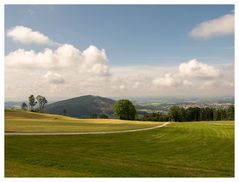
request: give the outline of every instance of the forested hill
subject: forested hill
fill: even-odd
[[[47,105],[44,110],[45,112],[55,114],[60,114],[75,117],[88,118],[99,117],[102,115],[107,115],[108,117],[112,117],[113,113],[113,107],[116,101],[113,100],[108,98],[98,96],[86,95],[87,96],[83,96],[57,102]]]

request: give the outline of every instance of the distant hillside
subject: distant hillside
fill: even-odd
[[[5,109],[14,108],[21,108],[21,106],[22,102],[6,101],[5,103],[5,107],[4,105]]]
[[[45,112],[55,114],[61,114],[74,117],[78,117],[85,118],[98,116],[101,114],[105,114],[109,116],[110,117],[112,117],[113,113],[113,107],[116,101],[115,101],[111,99],[98,96],[86,95],[87,96],[83,96],[70,99],[57,102],[50,104],[45,107]]]

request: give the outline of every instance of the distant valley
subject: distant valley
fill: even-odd
[[[50,103],[46,105],[44,111],[48,113],[65,115],[70,116],[84,118],[91,118],[98,117],[103,114],[108,116],[109,118],[113,118],[113,107],[116,102],[116,99],[109,98],[98,96],[88,95],[84,95],[86,96],[82,96]],[[136,107],[137,113],[142,115],[146,113],[158,112],[167,113],[170,107],[175,105],[186,108],[189,107],[214,107],[216,108],[221,107],[223,108],[228,106],[234,104],[234,97],[206,98],[187,98],[165,97],[149,98],[145,98],[132,98],[132,101]],[[21,108],[22,102],[18,101],[18,102],[11,101],[9,102],[5,102],[5,108]]]

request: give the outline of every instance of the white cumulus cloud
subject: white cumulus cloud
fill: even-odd
[[[214,67],[207,64],[205,64],[201,62],[196,59],[194,59],[185,63],[181,63],[179,66],[179,73],[182,75],[193,77],[204,78],[215,78],[221,76],[222,73],[221,72],[219,69]]]
[[[186,78],[180,77],[180,75],[176,73],[167,73],[163,75],[164,76],[154,78],[152,82],[154,85],[162,88],[175,88],[182,87],[186,88],[187,87],[191,87],[192,85],[192,83],[188,80]]]
[[[74,72],[89,73],[97,75],[104,76],[109,74],[109,69],[106,55],[104,50],[101,50],[94,46],[90,46],[85,50],[81,54],[81,51],[73,46],[68,44],[64,44],[54,50],[50,49],[46,49],[42,52],[36,52],[32,50],[28,51],[22,50],[24,49],[19,49],[10,53],[5,57],[5,61],[7,68],[26,69],[42,69],[46,71],[56,69],[67,69]]]
[[[30,28],[22,26],[16,26],[7,31],[7,36],[13,39],[13,41],[18,42],[24,44],[38,44],[42,45],[46,44],[50,44],[52,45],[57,44],[52,41],[45,35],[37,31],[34,31]]]
[[[234,14],[226,14],[226,15],[213,19],[206,21],[203,22],[199,24],[194,28],[192,30],[190,33],[190,36],[196,38],[201,38],[206,39],[217,36],[225,35],[229,35],[234,33]]]
[[[207,87],[222,77],[222,73],[224,72],[220,69],[215,67],[201,62],[195,59],[182,63],[179,65],[177,70],[173,70],[164,74],[160,76],[155,77],[152,81],[152,84],[158,87],[159,88],[163,88],[163,89],[167,88],[171,89],[180,88],[198,88],[198,86],[203,87],[203,86]]]

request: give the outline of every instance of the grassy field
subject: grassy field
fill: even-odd
[[[5,131],[8,132],[88,132],[111,131],[119,131],[133,129],[138,129],[151,127],[159,125],[161,123],[149,122],[127,121],[118,120],[114,119],[80,119],[69,117],[59,115],[45,114],[28,112],[20,111],[13,111],[9,110],[5,112]]]
[[[234,176],[234,122],[228,121],[222,121],[218,122],[193,122],[171,123],[165,127],[152,130],[129,133],[105,134],[92,135],[44,136],[5,136],[5,177],[12,177],[16,176],[27,177],[48,177],[52,176],[59,177],[69,177],[73,176],[84,177],[139,177],[143,176],[152,177],[174,177],[189,176],[193,177],[197,176],[202,177],[230,177]],[[14,132],[10,128],[16,127],[18,131],[25,128],[29,130],[28,125],[34,125],[30,120],[34,120],[34,122],[44,122],[46,128],[54,124],[49,124],[48,120],[58,123],[73,122],[77,123],[82,121],[76,119],[59,116],[53,116],[41,114],[36,119],[35,114],[27,113],[17,113],[22,116],[16,116],[16,113],[6,112],[6,130]],[[112,128],[116,127],[124,128],[123,123],[113,125],[112,121],[99,120],[99,124],[97,124],[98,120],[81,120],[93,126],[90,128],[98,127],[100,124],[107,125]],[[147,127],[148,123],[144,124],[130,123],[126,122],[127,129],[141,126]],[[60,117],[55,120],[49,119],[49,117]],[[79,129],[85,126],[78,124]],[[19,129],[16,125],[22,125]],[[68,127],[66,127],[66,132],[68,131]],[[49,131],[47,128],[43,131]],[[29,123],[26,122],[29,118]],[[39,131],[35,129],[32,131]],[[44,125],[42,125],[41,131]]]

